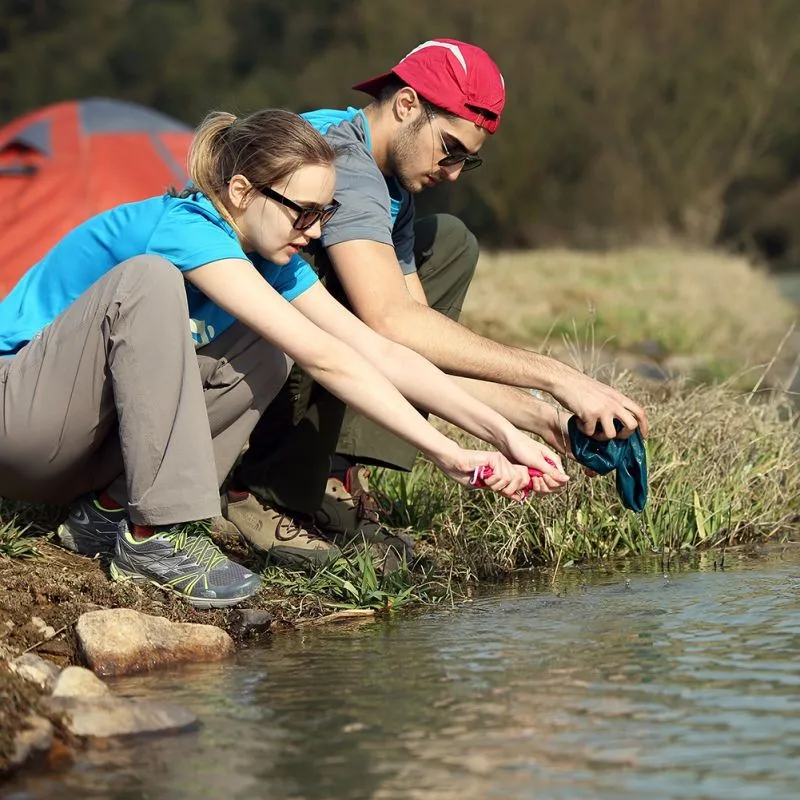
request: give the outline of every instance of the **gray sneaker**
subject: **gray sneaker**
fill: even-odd
[[[147,581],[179,596],[197,608],[220,608],[230,606],[247,599],[257,592],[261,585],[261,577],[223,555],[207,535],[209,528],[208,523],[190,523],[160,529],[151,537],[141,542],[133,538],[127,524],[122,522],[119,528],[115,554],[110,565],[111,576],[116,580]]]
[[[63,547],[79,554],[93,557],[97,555],[109,555],[113,553],[116,545],[118,526],[126,517],[125,509],[112,510],[103,508],[92,494],[77,499],[71,506],[67,519],[57,528],[57,537]]]

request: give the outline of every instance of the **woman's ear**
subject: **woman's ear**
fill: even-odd
[[[238,210],[244,210],[249,203],[253,192],[253,187],[249,180],[242,175],[238,174],[232,177],[228,183],[227,187],[228,191],[228,199],[232,207]]]

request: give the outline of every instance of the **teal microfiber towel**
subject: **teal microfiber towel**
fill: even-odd
[[[579,418],[574,414],[568,421],[568,432],[573,454],[579,463],[603,476],[616,468],[616,488],[624,506],[638,513],[644,509],[647,500],[648,490],[647,463],[644,441],[638,428],[628,439],[617,438],[606,441],[601,441],[585,434],[578,427]],[[619,431],[623,425],[615,419],[615,426]]]

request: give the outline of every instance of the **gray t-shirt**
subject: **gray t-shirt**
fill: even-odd
[[[362,111],[351,107],[346,110],[325,109],[306,113],[301,115],[324,135],[340,152],[336,162],[337,182],[335,197],[342,205],[325,229],[320,242],[326,247],[343,242],[362,239],[393,245],[404,275],[416,272],[414,257],[414,197],[393,178],[386,178],[381,172],[372,156],[369,125]]]

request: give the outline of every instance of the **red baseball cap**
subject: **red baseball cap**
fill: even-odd
[[[493,133],[497,130],[505,101],[504,81],[499,69],[486,52],[477,46],[451,39],[440,38],[427,41],[416,47],[388,72],[352,87],[376,97],[394,74],[430,102]]]

